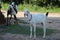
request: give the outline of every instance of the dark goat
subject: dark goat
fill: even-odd
[[[5,17],[2,13],[0,9],[0,24],[5,24],[6,22],[6,21]]]
[[[12,19],[12,15],[13,15],[15,20],[17,21],[16,15],[17,13],[17,5],[9,5],[7,12],[7,26],[9,21],[8,20],[8,16],[11,15],[10,20]]]

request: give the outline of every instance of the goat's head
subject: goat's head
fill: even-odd
[[[24,17],[25,17],[29,16],[27,15],[30,14],[29,10],[27,8],[24,12]]]
[[[13,3],[10,5],[14,6],[15,4],[15,2],[11,2]]]

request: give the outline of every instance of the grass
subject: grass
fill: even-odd
[[[48,10],[44,7],[42,7],[35,5],[32,6],[31,4],[24,4],[22,5],[21,3],[19,6],[18,4],[18,9],[19,11],[23,11],[27,8],[26,7],[32,12],[46,12]],[[51,12],[60,12],[60,8],[58,7],[52,7],[54,8],[49,8],[48,11]],[[5,3],[3,3],[2,6],[2,10],[7,10],[7,8],[9,4]]]
[[[7,30],[2,31],[6,33],[18,34],[22,34],[29,35],[30,33],[30,27],[29,27],[25,25],[9,25],[11,26],[6,26],[5,30],[6,29]],[[42,37],[43,33],[43,29],[41,28],[36,27],[38,28],[36,29],[37,35],[41,35]],[[53,33],[55,31],[52,29],[47,29],[47,35],[49,35]]]
[[[10,4],[4,3],[2,5],[2,10],[7,10],[8,9],[8,5]]]

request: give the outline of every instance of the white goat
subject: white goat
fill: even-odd
[[[34,26],[34,40],[36,37],[36,23],[43,23],[43,32],[44,30],[43,38],[45,38],[46,34],[46,19],[48,15],[48,11],[45,15],[43,14],[30,14],[29,10],[27,8],[24,12],[24,17],[28,17],[27,18],[31,25],[30,28],[30,38],[32,38],[32,29]],[[32,26],[33,26],[33,27],[32,28]]]

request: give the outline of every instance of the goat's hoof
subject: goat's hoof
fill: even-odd
[[[33,39],[36,40],[36,38]]]
[[[35,35],[34,40],[36,40],[36,36]]]
[[[43,36],[43,40],[44,39],[47,37]]]
[[[32,38],[32,36],[29,37]]]

